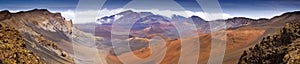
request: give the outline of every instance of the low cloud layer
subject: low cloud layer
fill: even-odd
[[[205,16],[204,12],[200,12],[186,11],[180,11],[164,10],[152,9],[146,10],[142,10],[130,9],[126,9],[121,8],[117,9],[109,10],[107,9],[103,9],[99,11],[98,10],[94,10],[82,11],[76,13],[82,15],[93,15],[89,13],[100,13],[98,14],[93,14],[98,16],[97,18],[101,18],[101,17],[113,15],[127,10],[131,10],[135,12],[152,12],[154,14],[160,15],[168,17],[172,18],[171,17],[174,15],[179,15],[185,17],[189,17],[194,16],[192,15],[198,16],[206,20],[210,20],[223,19],[234,17],[228,14],[224,13],[223,14],[222,13],[223,17],[222,16],[215,18],[207,18],[207,16]],[[61,12],[63,16],[67,19],[73,19],[75,18],[75,14],[76,12],[72,10],[66,10],[68,11],[63,11]],[[74,21],[75,24],[82,23],[86,23],[93,22],[95,21],[84,21],[84,19],[89,19],[87,18],[80,18],[80,20],[78,21]],[[85,16],[83,16],[81,17],[85,17]],[[96,19],[96,17],[94,18]],[[87,17],[89,16],[86,16]]]
[[[196,12],[185,10],[187,11],[179,11],[165,10],[151,9],[145,10],[129,9],[117,8],[119,9],[113,9],[111,10],[107,9],[103,9],[99,11],[100,10],[90,10],[77,12],[77,14],[82,15],[80,18],[78,21],[73,21],[74,24],[87,23],[94,22],[96,21],[96,19],[106,16],[110,16],[127,10],[131,10],[135,12],[152,12],[154,14],[160,15],[168,17],[172,17],[174,15],[179,15],[185,17],[189,17],[194,16],[192,15],[198,16],[206,20],[211,21],[209,20],[224,19],[236,17],[246,17],[255,19],[264,18],[270,18],[274,16],[275,15],[258,16],[254,17],[242,15],[236,16],[231,15],[226,13],[222,13],[222,16],[207,18],[207,17],[204,12]],[[59,12],[63,15],[62,16],[69,20],[74,20],[76,13],[74,10],[57,11],[55,11],[49,10],[52,12]],[[95,21],[86,21],[84,20],[90,19],[89,15],[94,15],[99,17],[92,18],[95,20]],[[23,11],[25,10],[10,10],[10,12],[16,12]],[[214,15],[221,15],[219,14],[211,14]],[[283,13],[280,13],[276,15],[279,15]],[[94,13],[98,13],[99,14],[94,14]]]

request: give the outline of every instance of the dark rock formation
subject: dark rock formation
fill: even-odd
[[[287,23],[280,31],[273,35],[270,35],[264,38],[263,39],[263,40],[254,47],[249,49],[249,50],[244,51],[243,55],[240,57],[239,64],[284,64],[282,63],[287,64],[285,63],[292,64],[299,64],[300,62],[300,23],[298,22],[296,23]]]

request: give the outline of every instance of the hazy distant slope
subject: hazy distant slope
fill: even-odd
[[[238,17],[225,20],[225,21],[230,28],[226,30],[227,34],[227,45],[225,57],[223,61],[225,61],[223,63],[227,64],[238,63],[239,57],[243,54],[243,50],[245,50],[255,45],[256,42],[261,40],[264,38],[261,38],[268,35],[266,34],[272,34],[274,33],[282,27],[285,23],[292,22],[299,22],[300,18],[299,20],[300,15],[298,11],[294,11],[296,12],[291,12],[285,13],[279,16],[274,17],[270,19],[260,19],[256,20],[247,18]],[[169,42],[167,54],[163,61],[160,63],[177,63],[180,53],[180,49],[178,52],[178,48],[180,48],[180,40],[175,40],[171,42]],[[210,41],[211,39],[210,34],[205,34],[203,35],[199,35],[201,44],[200,53],[199,63],[205,63],[207,62],[210,51]],[[146,57],[150,54],[150,52],[148,48],[144,48],[133,52],[139,57],[145,58]],[[114,55],[110,55],[107,57],[109,62],[116,63],[121,63]],[[192,41],[193,37],[189,38],[184,39],[188,41]],[[217,34],[218,30],[217,32],[213,32],[212,34]],[[126,53],[122,55],[126,57]],[[175,42],[179,42],[177,44],[173,43]],[[223,38],[219,38],[217,39],[221,39]],[[290,21],[293,20],[295,21]],[[199,36],[194,36],[197,37]],[[151,46],[154,47],[156,46]]]

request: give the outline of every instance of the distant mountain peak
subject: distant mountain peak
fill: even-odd
[[[280,17],[285,16],[289,16],[293,15],[298,16],[300,15],[300,11],[294,11],[292,12],[287,12],[282,14],[278,16],[272,17],[271,19]]]
[[[193,15],[190,17],[197,17],[199,16]]]
[[[5,20],[3,19],[10,17],[8,15],[11,13],[7,10],[2,10],[4,11],[0,11],[0,21]]]
[[[283,15],[292,14],[300,14],[300,11],[294,11],[292,12],[288,12],[283,14]]]
[[[4,11],[0,11],[0,13],[10,13],[9,10],[2,10]]]
[[[172,18],[186,18],[186,17],[174,14],[173,13]]]
[[[270,20],[266,18],[258,18],[260,19],[256,19],[259,20]]]
[[[133,13],[135,12],[131,10],[127,10],[122,12],[121,12],[115,15],[123,15]]]
[[[41,11],[50,12],[46,9],[34,9],[32,10],[29,11]]]
[[[32,12],[37,12],[42,13],[40,12],[45,13],[52,13],[46,9],[32,9],[34,10],[24,11],[20,11],[16,13],[24,13],[27,12],[25,13]]]
[[[194,21],[205,21],[205,20],[198,16],[192,15],[194,16],[189,17]]]
[[[226,20],[235,20],[239,19],[250,20],[256,20],[254,19],[253,19],[245,17],[232,17],[234,18],[229,18]]]
[[[145,16],[154,15],[152,12],[139,12],[141,15]]]

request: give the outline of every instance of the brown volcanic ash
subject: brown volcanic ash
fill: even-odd
[[[232,56],[233,57],[237,56],[239,57],[244,49],[243,48],[247,47],[252,44],[250,43],[253,41],[257,38],[264,33],[264,30],[227,30],[228,34],[227,41],[228,46],[227,44],[225,59],[226,60],[230,63],[235,62],[235,63],[238,61],[234,60],[230,60]],[[181,49],[181,44],[180,40],[174,40],[170,42],[167,42],[167,51],[166,55],[161,63],[161,64],[178,63],[179,58],[181,51],[182,50],[188,50],[190,49]],[[194,37],[199,37],[200,42],[201,40],[200,46],[201,44],[200,52],[199,57],[200,55],[199,62],[200,63],[206,63],[209,57],[208,57],[210,53],[211,37],[211,35],[209,34],[204,34],[206,35],[202,35],[184,39],[182,40],[190,41],[185,43],[191,43],[189,46],[195,45],[192,43],[196,38]],[[137,50],[133,51],[133,53],[137,56],[141,58],[145,58],[149,56],[151,53],[150,49],[147,47],[148,48],[144,48]],[[115,63],[120,64],[122,64],[121,63],[116,56],[112,55],[110,55],[106,58],[108,59],[108,63],[115,64]],[[128,55],[128,53],[125,53],[121,55],[124,56]],[[155,44],[154,46],[151,46],[151,48],[156,48]],[[130,58],[126,59],[129,61],[130,61]],[[231,52],[237,52],[235,53],[229,53]],[[155,60],[155,58],[151,59],[154,60]],[[158,44],[156,45],[160,45],[162,44]],[[221,40],[223,39],[221,38],[220,38]],[[133,60],[131,60],[131,61],[135,61]],[[155,54],[157,53],[152,53]],[[217,34],[216,32],[215,34]],[[130,51],[129,53],[131,53]],[[249,38],[250,37],[252,38]]]
[[[31,51],[27,50],[26,51],[26,47],[25,42],[21,36],[21,35],[18,31],[13,28],[7,27],[3,24],[1,22],[0,27],[0,64],[17,64],[21,63],[30,64],[42,64],[41,59],[33,53]]]
[[[297,23],[288,23],[279,31],[276,34],[265,37],[262,41],[255,45],[255,47],[251,48],[248,50],[244,51],[244,52],[240,59],[239,64],[251,63],[260,64],[269,64],[280,63],[295,64],[299,64],[300,62],[300,29],[300,24],[299,22]]]

